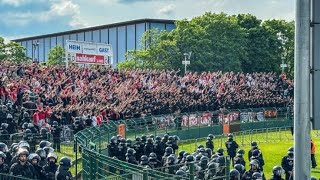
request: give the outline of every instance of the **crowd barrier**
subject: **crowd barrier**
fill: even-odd
[[[165,172],[153,169],[147,169],[108,157],[107,144],[110,138],[115,135],[120,134],[127,139],[134,139],[142,135],[162,135],[166,133],[170,135],[178,135],[181,141],[181,145],[189,139],[203,138],[210,134],[220,137],[223,133],[223,126],[226,124],[239,126],[239,130],[234,132],[236,138],[237,134],[248,132],[253,133],[265,132],[270,129],[292,126],[292,111],[288,107],[283,108],[267,108],[249,109],[223,110],[211,112],[198,112],[186,114],[173,114],[158,116],[154,116],[125,120],[107,122],[97,127],[88,128],[77,133],[74,138],[76,150],[75,156],[77,160],[81,149],[81,161],[74,161],[82,164],[81,179],[179,179],[179,177],[169,174]],[[226,166],[226,171],[224,179],[229,179],[229,170]],[[194,179],[194,175],[192,171],[188,174],[188,179]],[[75,172],[79,174],[80,170],[76,167]],[[228,162],[228,156],[225,161]],[[191,170],[193,165],[191,164]]]

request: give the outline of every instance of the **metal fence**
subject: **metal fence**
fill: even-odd
[[[125,125],[124,135],[126,139],[133,139],[142,135],[162,135],[166,133],[179,136],[181,140],[179,145],[182,149],[184,145],[196,144],[209,134],[215,135],[217,140],[221,139],[220,142],[214,142],[219,143],[222,148],[222,139],[225,130],[225,126],[231,127],[230,131],[234,132],[236,138],[238,137],[243,139],[236,139],[242,144],[247,144],[251,142],[255,135],[259,136],[260,132],[267,132],[275,131],[280,133],[286,128],[292,126],[292,111],[288,108],[258,108],[260,109],[229,110],[225,110],[210,112],[198,112],[187,114],[175,114],[156,116],[117,121],[112,121],[105,123],[98,127],[88,128],[77,133],[74,138],[76,151],[74,159],[79,159],[81,149],[81,160],[74,161],[77,164],[81,163],[82,167],[81,174],[82,179],[175,179],[179,179],[179,177],[157,170],[151,169],[147,169],[108,157],[107,148],[107,143],[111,137],[118,134],[118,130],[119,125]],[[192,171],[186,179],[193,179],[194,175]],[[81,171],[76,164],[75,169],[76,175]],[[228,179],[229,170],[227,171],[224,179]],[[268,137],[265,137],[265,141],[268,142]],[[263,136],[268,136],[268,132],[267,134]]]

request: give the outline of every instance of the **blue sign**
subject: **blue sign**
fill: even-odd
[[[106,53],[110,52],[109,51],[109,48],[99,48],[99,52]]]
[[[79,45],[69,45],[69,49],[76,50],[81,50],[81,46]]]

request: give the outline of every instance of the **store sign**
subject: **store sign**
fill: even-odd
[[[105,60],[104,56],[100,55],[93,55],[87,54],[77,53],[73,55],[72,54],[72,59],[73,63],[77,63],[90,64],[104,64],[106,63]]]

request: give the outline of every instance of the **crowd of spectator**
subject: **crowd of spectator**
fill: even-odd
[[[136,70],[120,71],[102,66],[86,68],[75,66],[71,66],[67,69],[61,66],[41,66],[35,63],[31,64],[18,64],[3,62],[0,68],[0,95],[2,103],[10,103],[18,111],[26,111],[32,118],[35,124],[41,125],[46,123],[43,119],[50,118],[51,122],[56,121],[60,124],[71,124],[78,117],[88,118],[92,120],[93,125],[100,124],[104,121],[124,119],[149,115],[167,114],[177,112],[186,112],[216,110],[223,108],[234,109],[264,107],[284,107],[292,102],[293,92],[293,83],[284,76],[272,72],[247,74],[238,72],[213,72],[193,73],[189,72],[182,76],[179,71],[159,70]],[[0,114],[0,122],[4,118]]]

